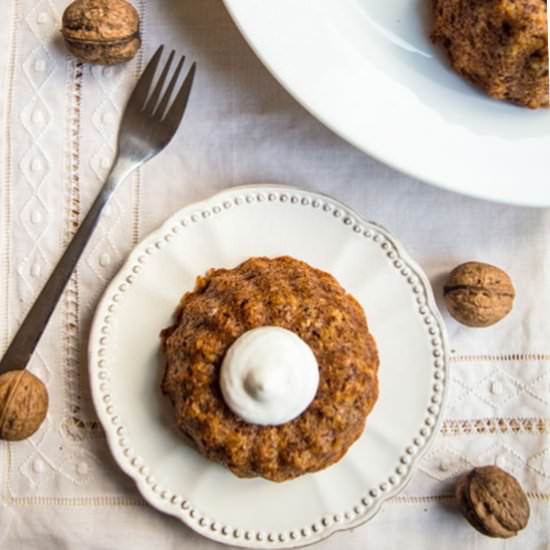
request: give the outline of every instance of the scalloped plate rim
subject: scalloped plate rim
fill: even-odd
[[[441,427],[449,387],[448,378],[448,338],[445,324],[438,309],[429,280],[418,264],[408,253],[401,243],[386,229],[376,222],[368,221],[354,209],[326,193],[311,191],[289,185],[262,183],[261,184],[243,185],[227,188],[208,197],[183,207],[167,218],[157,229],[152,231],[135,246],[105,289],[97,305],[92,321],[87,355],[89,363],[91,392],[95,410],[104,429],[109,450],[121,470],[133,480],[145,501],[155,509],[178,519],[196,533],[216,542],[244,548],[262,548],[289,549],[306,547],[326,539],[336,533],[348,531],[368,523],[380,510],[387,501],[401,493],[410,482],[416,473],[419,461],[430,449]],[[116,429],[112,426],[104,409],[99,405],[102,395],[97,377],[91,375],[97,371],[95,364],[98,356],[96,343],[100,337],[100,317],[105,314],[109,295],[125,280],[124,276],[136,261],[141,251],[152,245],[174,225],[174,221],[210,206],[225,195],[232,195],[238,191],[263,192],[269,189],[276,191],[294,192],[314,198],[322,198],[355,216],[360,223],[372,227],[383,234],[393,244],[399,255],[412,269],[422,285],[427,305],[440,332],[443,352],[443,388],[436,421],[422,448],[414,454],[407,472],[397,485],[383,494],[362,514],[356,520],[340,525],[333,523],[318,533],[311,533],[305,541],[292,541],[280,542],[234,539],[219,532],[211,532],[203,528],[196,522],[189,522],[169,501],[165,502],[160,501],[152,489],[137,474],[137,469],[131,465],[129,460],[121,451],[116,441]]]

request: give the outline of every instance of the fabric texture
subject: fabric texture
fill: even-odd
[[[550,341],[547,315],[550,308],[550,211],[491,204],[439,190],[395,172],[347,144],[320,124],[289,96],[251,52],[219,0],[134,0],[142,18],[143,48],[131,63],[114,67],[82,66],[64,50],[59,29],[66,0],[11,0],[0,4],[0,353],[4,351],[100,187],[111,162],[120,112],[144,63],[161,42],[199,63],[195,86],[182,129],[168,149],[120,187],[106,211],[32,359],[30,369],[47,384],[51,397],[47,421],[30,440],[16,444],[0,443],[0,548],[101,550],[114,548],[213,549],[218,545],[203,539],[179,522],[146,506],[132,483],[114,464],[92,407],[87,381],[87,336],[93,312],[103,290],[133,246],[179,208],[233,185],[269,182],[289,184],[329,194],[391,230],[428,273],[443,311],[441,288],[446,274],[462,261],[477,260],[497,264],[510,274],[518,292],[513,314],[492,329],[464,329],[445,314],[451,345],[450,392],[441,433],[409,486],[364,527],[332,536],[317,547],[358,549],[401,548],[435,549],[458,544],[465,549],[494,548],[496,543],[477,534],[459,515],[452,496],[455,477],[475,466],[496,463],[515,475],[528,493],[531,510],[530,526],[505,548],[550,548]]]

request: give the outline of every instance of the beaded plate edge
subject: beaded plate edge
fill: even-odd
[[[419,267],[388,232],[378,224],[365,221],[351,209],[331,197],[291,187],[267,184],[232,188],[203,201],[187,206],[172,216],[157,230],[144,239],[134,250],[106,290],[97,308],[90,335],[89,362],[93,401],[99,418],[106,432],[108,444],[115,459],[124,472],[133,478],[146,501],[156,508],[178,518],[198,533],[218,542],[249,548],[293,548],[317,542],[336,532],[357,527],[370,519],[378,512],[385,501],[401,492],[413,476],[417,462],[429,448],[442,421],[442,410],[447,391],[448,350],[445,327],[436,305],[428,279]],[[338,219],[353,232],[378,244],[392,265],[406,280],[416,298],[418,314],[423,318],[432,348],[432,389],[423,424],[403,451],[389,477],[367,491],[360,500],[344,511],[323,516],[312,524],[287,532],[268,532],[247,530],[221,523],[204,515],[188,500],[159,485],[148,467],[134,450],[126,434],[126,430],[109,393],[109,372],[104,358],[109,342],[109,327],[118,304],[127,290],[138,278],[142,268],[156,252],[166,246],[189,225],[199,223],[223,212],[246,204],[276,201],[309,208],[317,208]]]

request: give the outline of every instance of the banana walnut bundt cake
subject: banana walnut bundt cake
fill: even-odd
[[[432,35],[434,42],[439,43],[447,50],[451,63],[456,70],[496,99],[508,100],[532,108],[549,107],[549,71],[547,0],[432,0],[434,13],[434,27]]]
[[[357,301],[343,289],[333,276],[290,257],[269,258],[250,258],[234,269],[212,269],[198,279],[194,290],[184,295],[177,309],[175,324],[161,332],[162,348],[166,359],[162,389],[172,403],[177,425],[202,455],[226,466],[239,477],[262,477],[278,483],[304,474],[318,471],[340,460],[364,430],[366,419],[378,397],[378,355],[375,342],[368,329],[365,313]],[[261,327],[272,327],[300,341],[318,367],[318,378],[309,403],[297,417],[275,425],[247,421],[230,407],[220,380],[233,346]],[[287,374],[292,377],[305,366],[298,360]],[[261,381],[253,379],[255,391],[264,391]],[[283,352],[273,345],[268,352],[274,356]],[[259,404],[269,394],[259,394]],[[252,356],[250,365],[259,358]],[[250,374],[244,385],[250,382]]]

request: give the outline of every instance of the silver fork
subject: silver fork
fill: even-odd
[[[163,150],[175,135],[184,114],[193,82],[196,66],[194,62],[172,103],[169,103],[183,66],[185,58],[181,58],[164,93],[162,92],[176,52],[172,51],[158,79],[157,84],[153,87],[154,76],[160,61],[164,46],[160,46],[148,64],[138,82],[127,104],[119,131],[117,153],[110,172],[101,190],[91,208],[17,332],[0,363],[0,374],[10,371],[24,369],[28,362],[99,219],[103,209],[118,185],[134,171]]]

